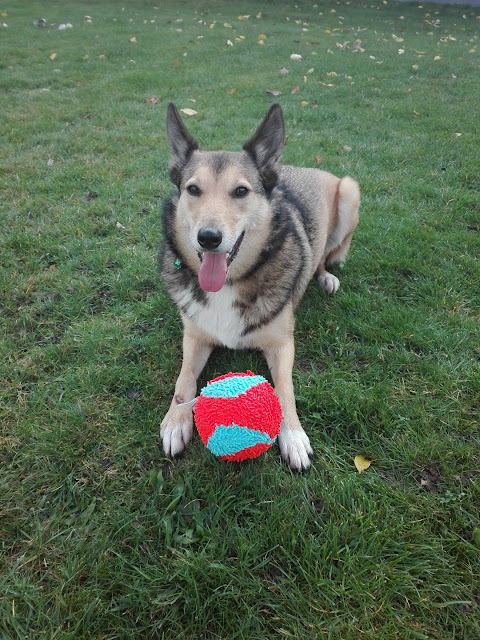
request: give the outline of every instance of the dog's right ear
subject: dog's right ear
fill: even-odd
[[[168,144],[170,156],[169,161],[169,176],[171,181],[178,187],[180,186],[182,172],[190,157],[193,152],[200,148],[197,142],[188,131],[180,117],[177,109],[173,102],[169,102],[167,112],[166,127]]]

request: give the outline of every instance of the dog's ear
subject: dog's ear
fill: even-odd
[[[268,192],[274,187],[277,181],[282,159],[282,153],[285,137],[284,124],[282,110],[278,103],[274,103],[270,108],[264,119],[251,139],[245,143],[243,147],[244,151],[251,157],[260,173],[264,187]]]
[[[197,142],[188,131],[180,117],[177,109],[173,102],[169,102],[167,112],[166,126],[168,145],[170,154],[169,163],[169,176],[171,181],[179,188],[182,172],[190,157],[193,152],[200,148]]]

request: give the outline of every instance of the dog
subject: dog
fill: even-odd
[[[166,455],[175,457],[181,454],[192,436],[193,426],[192,404],[197,392],[197,380],[215,346],[262,350],[284,413],[278,440],[282,457],[294,471],[303,471],[309,467],[313,451],[297,415],[292,376],[294,361],[294,311],[313,275],[328,294],[339,289],[339,279],[326,270],[330,264],[344,262],[359,218],[360,191],[357,182],[348,176],[341,179],[323,170],[282,165],[282,154],[285,138],[282,109],[278,103],[273,104],[251,139],[245,143],[241,152],[203,151],[184,125],[174,104],[168,104],[166,127],[169,151],[169,178],[177,188],[165,202],[163,216],[163,242],[160,254],[160,266],[164,287],[179,310],[183,324],[183,361],[170,407],[162,422],[160,433]]]

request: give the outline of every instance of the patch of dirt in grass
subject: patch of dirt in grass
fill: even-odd
[[[417,482],[429,492],[438,494],[442,492],[441,483],[441,471],[439,463],[436,462],[432,462],[419,471],[416,476]]]

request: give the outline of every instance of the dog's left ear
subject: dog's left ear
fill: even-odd
[[[282,110],[278,103],[274,103],[270,108],[264,119],[251,139],[245,143],[243,147],[244,151],[251,157],[258,169],[262,178],[264,188],[269,191],[274,187],[277,181],[282,159],[282,154],[285,137],[284,124]]]
[[[173,102],[168,104],[166,125],[167,137],[170,155],[169,162],[169,176],[171,181],[178,187],[180,186],[182,172],[190,157],[193,152],[200,148],[197,142],[188,131],[180,117],[177,109]]]

